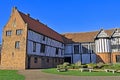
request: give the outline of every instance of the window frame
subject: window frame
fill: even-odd
[[[74,54],[79,54],[80,48],[79,50],[79,45],[74,45]]]
[[[17,29],[16,31],[16,35],[22,35],[23,31],[23,29]]]
[[[89,45],[87,44],[82,44],[82,54],[88,54],[89,52]]]
[[[45,48],[46,50],[45,46],[46,48],[45,44],[41,44],[40,51],[40,53],[45,53]]]
[[[55,54],[58,55],[59,55],[59,48],[56,48]]]
[[[11,36],[12,34],[12,30],[7,30],[6,32],[6,36]]]
[[[36,52],[36,42],[33,42],[33,52]]]
[[[15,49],[20,49],[20,41],[15,41]]]

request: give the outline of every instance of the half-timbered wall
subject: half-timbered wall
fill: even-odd
[[[96,52],[101,53],[106,52],[110,52],[110,40],[108,39],[101,38],[96,40],[95,39],[96,51]]]
[[[65,55],[71,55],[73,53],[73,49],[72,44],[66,44],[65,47]]]
[[[36,55],[46,56],[55,57],[63,57],[64,51],[64,45],[62,43],[52,39],[48,37],[41,34],[39,34],[31,30],[29,30],[28,33],[28,42],[27,46],[28,44],[27,49],[27,54]],[[45,53],[41,52],[41,45],[44,44],[45,46],[45,52],[43,52]],[[36,45],[36,49],[37,50],[33,51],[33,43],[37,44]],[[58,53],[56,55],[56,49],[58,49]]]
[[[95,40],[96,50],[97,53],[103,53],[110,52],[111,49],[110,44],[110,40],[108,34],[102,29],[98,35],[97,36]]]
[[[112,52],[120,52],[120,31],[118,29],[116,30],[115,31],[111,38],[111,46]]]
[[[94,64],[96,61],[96,54],[94,54],[95,52],[95,44],[90,42],[86,43],[81,43],[67,44],[65,47],[65,57],[68,57],[69,56],[73,59],[72,62],[75,63],[79,61],[84,64],[87,63],[93,62]]]

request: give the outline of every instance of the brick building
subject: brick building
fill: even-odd
[[[5,26],[3,30],[3,37],[2,48],[1,61],[1,65],[3,68],[12,69],[20,69],[37,68],[45,68],[56,67],[56,65],[63,63],[63,62],[64,42],[61,35],[48,27],[37,20],[31,18],[29,14],[25,14],[21,12],[15,8],[13,8],[12,11],[10,18],[8,22]]]
[[[29,14],[25,14],[21,12],[15,7],[14,7],[11,14],[10,18],[8,22],[5,26],[3,30],[2,45],[1,60],[1,64],[2,68],[7,69],[20,69],[39,68],[47,68],[56,67],[56,65],[61,64],[65,62],[75,63],[79,61],[84,64],[87,63],[98,63],[96,62],[113,63],[120,62],[120,29],[116,29],[106,30],[101,29],[100,31],[89,32],[81,33],[72,33],[60,34],[50,28],[46,25],[45,25],[38,20],[31,18]]]

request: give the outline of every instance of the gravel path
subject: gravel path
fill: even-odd
[[[120,77],[118,76],[112,76],[108,77],[102,76],[70,76],[58,75],[52,74],[44,73],[39,69],[40,70],[36,69],[38,70],[22,70],[18,72],[26,77],[26,80],[120,80]]]

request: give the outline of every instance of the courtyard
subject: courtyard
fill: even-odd
[[[19,74],[21,74],[25,76],[25,80],[119,80],[120,78],[119,76],[70,76],[66,75],[68,76],[64,75],[60,75],[47,73],[42,72],[42,70],[40,69],[33,69],[31,70],[23,70],[19,71]]]

